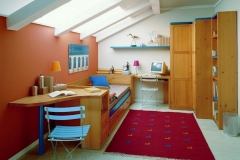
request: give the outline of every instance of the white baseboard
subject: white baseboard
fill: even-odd
[[[9,159],[10,160],[15,160],[19,158],[25,154],[37,145],[38,145],[38,139],[36,140],[28,146],[19,152]],[[44,135],[44,139],[46,139],[48,135],[48,133],[47,133]]]

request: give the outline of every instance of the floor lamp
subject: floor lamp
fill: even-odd
[[[133,66],[137,67],[136,68],[136,75],[138,75],[137,72],[137,68],[139,65],[139,61],[138,60],[134,60],[134,62]]]

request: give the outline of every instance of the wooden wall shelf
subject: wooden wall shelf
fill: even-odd
[[[139,46],[134,47],[128,46],[111,46],[111,48],[116,49],[170,49],[170,46],[141,46],[143,47]]]

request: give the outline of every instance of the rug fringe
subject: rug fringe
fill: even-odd
[[[178,160],[176,159],[165,158],[159,157],[155,157],[147,156],[133,155],[121,153],[111,152],[102,152],[105,154],[115,155],[128,157],[141,158],[155,160]]]

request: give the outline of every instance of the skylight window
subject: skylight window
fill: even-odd
[[[103,28],[108,25],[109,25],[116,19],[120,16],[124,14],[124,12],[122,8],[121,7],[117,7],[113,9],[92,20],[77,28],[72,31],[79,33],[80,33],[96,30]]]
[[[61,28],[66,28],[70,26],[73,26],[78,23],[84,20],[85,18],[95,14],[96,13],[105,5],[112,1],[117,1],[115,0],[71,0],[71,1],[40,18],[33,22],[38,24],[50,26],[56,28],[60,27]]]

